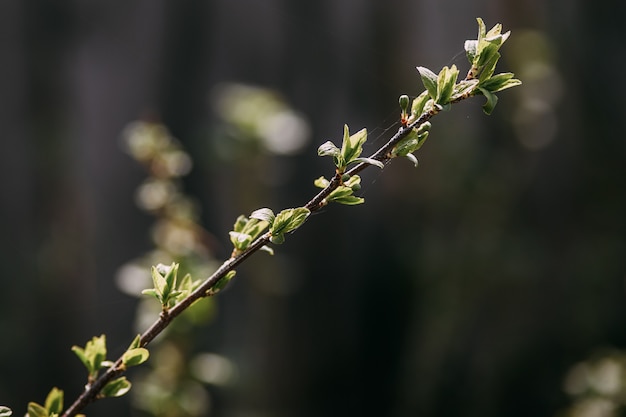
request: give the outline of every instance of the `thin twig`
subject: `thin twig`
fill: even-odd
[[[269,242],[271,237],[270,233],[266,232],[255,240],[251,245],[239,254],[228,259],[193,292],[170,309],[162,312],[158,319],[141,335],[140,346],[145,347],[157,336],[167,328],[173,319],[179,315],[199,299],[213,295],[210,291],[223,277]],[[61,417],[74,417],[88,405],[98,399],[98,395],[105,386],[114,379],[122,375],[126,370],[120,357],[111,367],[91,384],[87,386],[83,392],[64,413]],[[392,159],[391,150],[413,130],[431,119],[438,112],[432,110],[423,114],[413,122],[406,126],[402,126],[390,140],[369,157],[384,163]],[[325,199],[342,184],[342,175],[336,173],[327,186],[323,189],[304,206],[312,212],[319,210],[325,205]],[[355,175],[371,165],[367,163],[360,163],[346,171],[344,175]]]

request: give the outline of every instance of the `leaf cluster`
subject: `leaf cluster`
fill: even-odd
[[[64,396],[63,391],[55,387],[49,392],[43,406],[35,402],[29,402],[27,409],[27,417],[58,417],[61,413],[63,409],[63,404]],[[11,414],[3,414],[7,416]]]
[[[88,385],[93,383],[99,375],[102,368],[111,368],[116,367],[120,370],[124,370],[130,367],[139,365],[145,362],[149,357],[149,351],[141,346],[141,338],[138,334],[122,356],[119,364],[106,360],[107,353],[106,338],[104,334],[98,337],[94,337],[86,343],[85,347],[73,346],[72,350],[84,365],[88,372]],[[131,383],[123,376],[109,382],[103,387],[98,396],[102,398],[111,397],[119,397],[127,393],[131,387]]]
[[[253,211],[249,218],[242,215],[238,217],[234,225],[234,230],[230,232],[230,237],[234,247],[233,255],[236,256],[249,248],[251,244],[255,241],[267,230],[269,234],[269,241],[275,244],[282,244],[285,239],[285,235],[300,227],[307,219],[310,214],[310,210],[304,207],[284,209],[276,215],[270,208],[263,208]],[[273,255],[273,250],[265,245],[261,248],[267,251]]]
[[[350,136],[349,127],[345,124],[341,149],[336,146],[332,141],[327,141],[318,148],[318,156],[332,156],[338,174],[343,174],[349,164],[356,163],[365,163],[377,166],[382,169],[384,167],[383,163],[375,159],[360,157],[363,150],[363,145],[367,139],[367,129],[364,128]]]
[[[194,290],[200,285],[201,281],[199,280],[194,281],[190,274],[186,274],[182,280],[178,281],[178,276],[179,264],[174,262],[170,265],[159,264],[151,268],[151,272],[154,288],[146,289],[142,291],[143,294],[150,295],[156,298],[161,304],[164,311],[166,311],[188,296]]]

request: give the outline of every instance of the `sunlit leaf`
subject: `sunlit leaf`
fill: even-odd
[[[234,222],[233,230],[236,232],[241,232],[245,226],[247,224],[248,220],[244,215],[240,215],[236,220],[235,224]]]
[[[123,376],[110,382],[102,389],[101,394],[104,397],[119,397],[125,395],[129,391],[131,387],[131,383],[126,379],[127,378]]]
[[[131,344],[128,349],[130,350],[133,349],[140,347],[141,341],[141,336],[142,335],[138,334],[137,335],[133,340]]]
[[[86,367],[90,375],[93,376],[101,367],[103,362],[106,358],[106,338],[104,334],[99,337],[94,337],[86,343],[85,349],[78,346],[73,346],[72,350]]]
[[[431,99],[429,94],[427,90],[426,90],[413,100],[412,104],[411,113],[412,118],[416,119],[424,112],[426,104]]]
[[[27,413],[28,417],[48,417],[49,415],[47,409],[42,406],[34,402],[29,402],[27,408]]]
[[[330,183],[330,181],[325,178],[326,177],[321,176],[314,181],[314,185],[319,188],[326,188]]]
[[[221,278],[214,284],[210,290],[210,294],[215,294],[225,288],[227,285],[236,274],[236,270],[231,270]]]
[[[427,68],[419,66],[417,68],[420,74],[422,82],[424,86],[428,92],[429,96],[435,101],[437,97],[437,80],[438,78],[436,74]]]
[[[60,414],[63,409],[63,402],[64,396],[63,391],[55,387],[49,392],[49,393],[45,401],[45,407],[49,414]]]
[[[12,415],[12,410],[9,408],[5,406],[0,406],[0,417],[8,417]]]
[[[488,79],[484,82],[480,84],[480,87],[493,93],[507,89],[521,84],[521,81],[513,78],[515,74],[511,73],[502,73],[492,77]]]
[[[275,217],[275,216],[272,210],[268,208],[261,208],[251,213],[250,218],[253,218],[259,220],[268,222],[270,226],[274,221]]]
[[[321,156],[331,156],[335,157],[339,155],[340,155],[341,151],[340,150],[335,144],[330,141],[328,141],[319,146],[318,151],[318,155]]]
[[[146,361],[149,357],[149,351],[144,348],[133,348],[135,349],[130,349],[125,352],[122,357],[122,361],[124,365],[128,367],[135,366],[139,365]]]
[[[356,205],[364,203],[364,198],[353,196],[355,195],[349,195],[345,196],[339,197],[333,200],[337,203],[347,205]]]
[[[437,97],[435,101],[439,104],[442,105],[448,104],[452,95],[455,86],[459,71],[455,65],[451,65],[453,66],[449,68],[447,66],[443,67],[438,76],[437,83]]]
[[[270,229],[270,231],[273,236],[288,233],[300,227],[306,220],[310,214],[310,210],[304,207],[288,209],[282,211],[277,215],[273,225]]]
[[[347,125],[344,125],[344,136],[341,151],[341,155],[346,165],[352,162],[359,157],[362,152],[362,145],[366,142],[367,138],[367,129],[364,128],[357,132],[352,135],[349,134],[349,129]]]

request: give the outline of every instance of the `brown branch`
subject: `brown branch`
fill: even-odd
[[[258,238],[247,248],[237,255],[232,257],[227,260],[191,294],[170,309],[162,312],[157,320],[141,335],[140,346],[145,347],[157,336],[167,328],[171,321],[199,299],[213,295],[210,290],[227,274],[270,241],[271,234],[267,232]],[[110,382],[123,374],[126,370],[120,357],[111,367],[91,384],[87,386],[83,392],[67,410],[60,417],[74,417],[88,405],[97,400],[102,389]],[[402,126],[390,140],[369,157],[385,163],[392,159],[391,150],[413,130],[431,119],[438,111],[432,110],[423,114],[413,122],[406,126]],[[313,212],[318,210],[326,204],[325,199],[338,187],[342,184],[342,174],[336,173],[330,181],[329,185],[322,190],[303,206]],[[371,165],[367,163],[360,163],[346,171],[344,175],[355,175]],[[468,97],[462,97],[454,102],[460,101]]]

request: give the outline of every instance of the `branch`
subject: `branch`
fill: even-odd
[[[429,133],[430,121],[439,112],[449,109],[451,105],[476,95],[486,96],[485,112],[490,113],[498,100],[494,93],[521,84],[509,73],[492,75],[499,56],[498,49],[509,36],[509,32],[502,34],[500,24],[487,32],[482,21],[478,19],[479,27],[478,40],[466,41],[465,47],[472,66],[465,79],[457,83],[458,71],[455,66],[443,68],[438,75],[425,68],[417,67],[426,90],[414,99],[410,108],[408,96],[400,97],[401,115],[401,127],[388,141],[367,158],[361,158],[362,145],[368,136],[365,128],[351,136],[346,125],[344,132],[344,139],[341,150],[329,141],[320,147],[318,154],[322,156],[333,156],[336,167],[335,173],[330,180],[320,179],[322,190],[302,207],[283,211],[276,216],[268,209],[257,210],[248,218],[239,219],[230,237],[236,247],[233,253],[214,273],[181,299],[176,287],[176,267],[163,271],[152,270],[156,289],[146,290],[161,301],[163,309],[159,317],[131,346],[130,350],[144,348],[168,327],[172,320],[201,298],[213,296],[232,278],[236,267],[269,243],[282,243],[284,235],[298,228],[311,212],[317,211],[332,201],[347,204],[359,204],[364,200],[352,195],[360,180],[357,174],[372,165],[382,168],[393,158],[404,156],[417,162],[412,153],[421,147]],[[61,417],[74,417],[89,404],[100,398],[105,387],[125,372],[129,364],[128,351],[109,366],[108,370],[97,377],[100,362],[84,391],[64,413]]]

